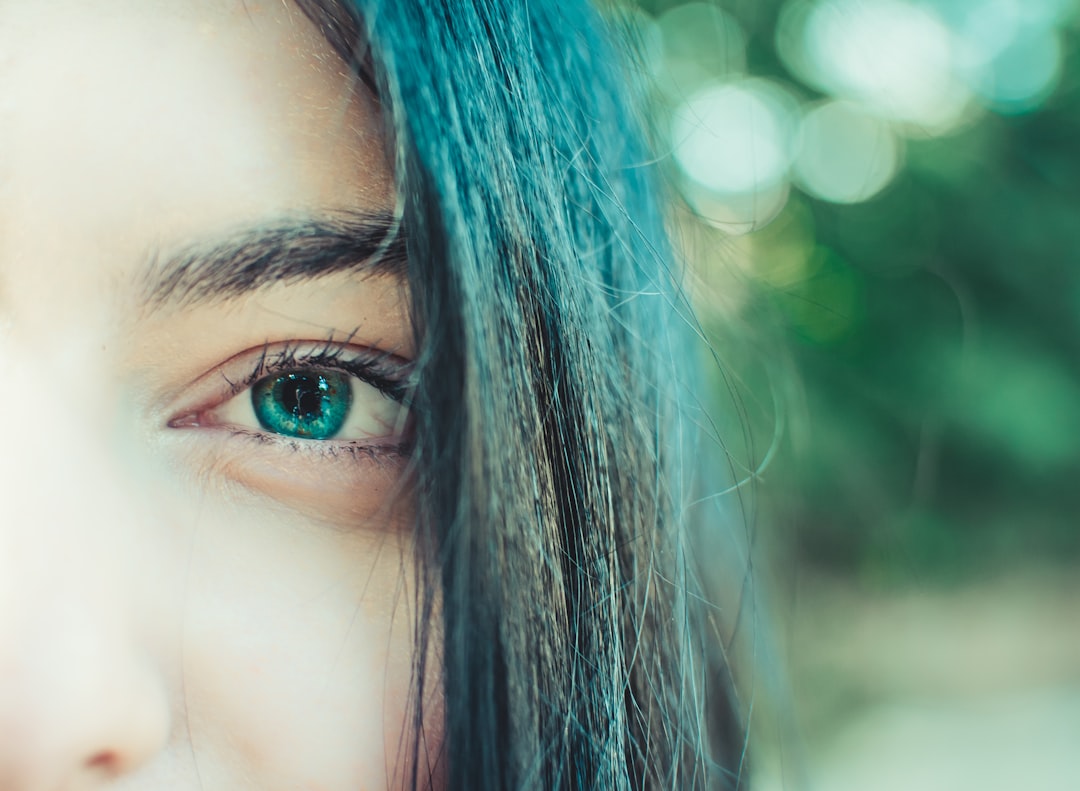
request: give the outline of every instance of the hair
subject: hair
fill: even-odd
[[[414,682],[415,752],[421,749],[425,684],[439,678],[445,702],[444,773],[454,789],[684,789],[741,787],[743,737],[726,660],[709,627],[711,598],[691,560],[688,463],[696,434],[685,425],[692,327],[664,229],[655,174],[617,46],[594,8],[576,0],[295,0],[382,102],[394,145],[414,328],[418,339],[415,427],[416,532],[422,579]],[[412,785],[431,784],[422,771],[414,751]],[[425,665],[431,655],[442,664],[433,675]]]

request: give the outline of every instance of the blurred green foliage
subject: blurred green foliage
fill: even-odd
[[[906,134],[904,164],[887,188],[864,202],[833,204],[792,188],[782,210],[740,241],[717,241],[714,258],[732,259],[739,244],[751,250],[749,267],[726,264],[731,281],[714,289],[742,288],[737,306],[717,305],[708,320],[718,328],[717,346],[742,384],[743,419],[763,439],[750,466],[760,462],[780,414],[788,426],[781,450],[761,473],[758,494],[771,518],[788,529],[789,546],[800,562],[880,582],[952,579],[1032,559],[1080,559],[1080,60],[1075,15],[1059,24],[1062,65],[1053,91],[1019,112],[987,104],[945,134]],[[822,94],[788,70],[777,53],[775,29],[784,4],[775,0],[729,0],[715,4],[737,20],[745,36],[745,74],[772,78],[806,101]],[[702,73],[716,73],[731,45],[720,39],[712,56],[703,56]],[[641,0],[640,7],[653,19],[681,4],[674,0]],[[740,352],[725,343],[747,330],[759,337]],[[688,49],[708,53],[707,35],[698,28]],[[670,111],[673,99],[657,91],[657,115]],[[767,378],[739,371],[765,370]]]

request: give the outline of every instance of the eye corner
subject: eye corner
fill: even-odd
[[[221,425],[221,421],[215,420],[213,413],[214,403],[209,405],[197,408],[187,407],[179,412],[174,412],[174,416],[165,421],[165,426],[169,429],[200,429],[213,428]]]
[[[166,427],[170,429],[178,429],[197,428],[203,425],[199,418],[199,414],[195,412],[185,412],[184,414],[171,418],[166,421]]]

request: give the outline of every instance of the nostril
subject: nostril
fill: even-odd
[[[110,774],[116,774],[118,767],[118,759],[116,753],[111,751],[102,751],[89,758],[85,763],[87,769]]]

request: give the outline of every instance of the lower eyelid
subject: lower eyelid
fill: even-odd
[[[396,436],[366,440],[319,440],[305,439],[222,425],[220,429],[228,432],[232,437],[250,441],[262,446],[269,446],[322,460],[334,460],[346,458],[356,460],[385,461],[397,461],[409,457],[412,447],[402,440],[400,436]]]
[[[314,520],[349,530],[371,526],[384,531],[386,509],[408,501],[397,496],[407,486],[409,449],[403,446],[299,440],[225,429],[220,432],[219,443],[208,462],[213,468],[211,475],[251,497],[269,499],[306,514]]]

